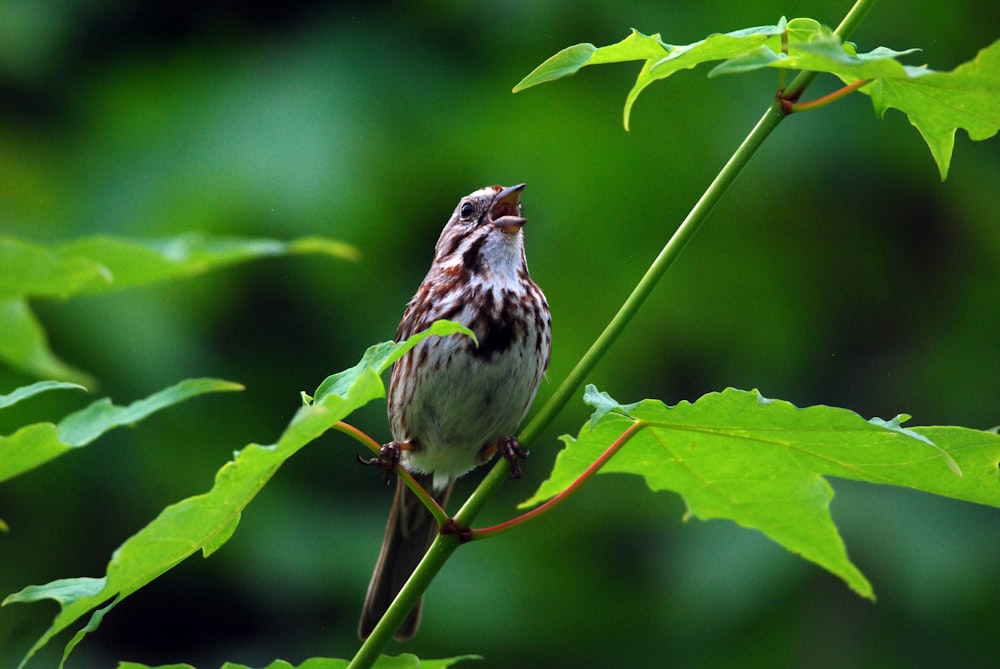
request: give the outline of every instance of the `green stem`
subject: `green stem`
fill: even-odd
[[[857,28],[867,14],[875,4],[875,0],[857,0],[848,13],[837,27],[834,32],[841,40],[847,40]]]
[[[785,117],[781,109],[780,101],[776,99],[698,201],[605,329],[520,435],[523,444],[533,440],[565,405],[582,382],[620,334],[686,244],[693,236],[722,195],[764,140]],[[403,589],[350,664],[349,669],[369,668],[426,587],[460,543],[457,535],[439,535]],[[507,478],[510,465],[501,457],[454,517],[456,526],[467,528]]]
[[[743,169],[756,150],[782,119],[781,103],[776,99],[710,185],[660,253],[609,324],[546,403],[525,427],[520,436],[521,443],[527,444],[534,440],[564,407],[573,394],[620,334],[686,244],[692,237],[739,172]],[[854,31],[876,0],[858,0],[834,32],[843,40]],[[784,91],[786,99],[792,95],[797,99],[815,76],[816,72],[801,72]],[[489,479],[495,474],[501,483],[507,471],[507,464],[502,459],[492,470]],[[458,514],[468,509],[473,518],[481,507],[471,498]]]
[[[865,16],[875,4],[875,0],[857,0],[848,13],[834,31],[834,34],[842,40],[846,40],[856,29]],[[818,72],[804,71],[798,74],[784,91],[782,97],[786,100],[793,102],[797,101],[800,96],[816,76]]]
[[[691,239],[727,189],[763,142],[786,116],[781,99],[776,98],[716,177],[654,261],[612,320],[566,378],[520,434],[521,443],[527,444],[537,437],[562,409],[628,324],[683,248]],[[460,543],[459,536],[452,534],[438,536],[413,574],[376,628],[349,664],[349,669],[364,669],[371,667],[409,611]],[[507,478],[509,466],[505,458],[501,458],[453,518],[458,527],[470,527],[473,521]],[[842,40],[851,34],[874,3],[874,0],[858,0],[835,31]],[[816,73],[802,72],[789,85],[782,97],[795,102],[814,77]]]
[[[375,628],[348,665],[348,669],[370,669],[378,659],[383,649],[389,644],[395,632],[403,622],[413,606],[419,599],[448,559],[460,543],[457,535],[439,535]]]
[[[664,274],[696,232],[737,175],[745,166],[760,145],[785,116],[779,101],[775,100],[740,146],[712,182],[653,262],[616,314],[577,364],[522,432],[520,439],[523,444],[530,443],[558,414],[618,337],[651,293]],[[454,517],[459,526],[468,527],[505,479],[508,469],[506,461],[501,459]]]

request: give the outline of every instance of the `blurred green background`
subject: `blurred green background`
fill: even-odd
[[[669,235],[764,109],[778,84],[775,72],[710,80],[701,68],[652,87],[637,101],[629,134],[621,128],[621,108],[638,66],[605,67],[513,96],[510,87],[549,55],[575,42],[612,43],[636,28],[682,45],[710,34],[805,15],[835,26],[851,3],[826,0],[746,3],[553,2],[153,3],[7,0],[0,5],[0,231],[43,243],[97,233],[145,237],[194,232],[286,238],[318,234],[349,241],[363,254],[356,264],[317,256],[265,260],[180,283],[85,299],[35,303],[58,353],[100,379],[99,393],[124,404],[186,377],[213,375],[247,384],[245,393],[197,398],[0,487],[0,514],[11,526],[0,538],[0,595],[61,577],[101,576],[113,549],[170,503],[204,490],[235,448],[274,440],[299,404],[298,393],[355,362],[369,344],[392,338],[403,307],[426,270],[438,232],[460,196],[486,184],[524,182],[529,264],[553,307],[555,350],[543,401],[599,332]],[[671,404],[732,385],[804,405],[823,402],[886,418],[909,412],[914,422],[988,428],[1000,422],[1000,162],[996,139],[974,144],[960,131],[949,180],[942,184],[928,150],[899,112],[876,122],[868,99],[858,94],[828,109],[787,120],[753,161],[591,381],[623,402],[656,396]],[[819,568],[726,521],[682,523],[683,503],[674,495],[652,494],[633,478],[608,476],[524,530],[459,550],[428,593],[422,631],[405,649],[429,658],[480,652],[487,667],[996,667],[1000,606],[1000,512],[918,493],[835,481],[833,511],[853,559],[874,583],[879,603],[864,602]],[[260,666],[274,659],[353,655],[356,619],[381,538],[392,491],[354,462],[355,444],[332,434],[297,455],[247,509],[234,539],[207,561],[194,557],[122,603],[74,653],[69,667],[112,667],[118,659],[215,667],[225,659]],[[971,58],[1000,34],[996,0],[878,4],[853,38],[862,47],[924,48],[907,62],[948,70]],[[524,481],[508,483],[482,523],[508,518],[547,473],[562,434],[575,432],[588,413],[579,401],[533,446]],[[0,667],[10,667],[48,625],[57,608],[49,603],[0,608]],[[65,391],[36,399],[4,415],[2,428],[30,420],[55,420],[90,400]],[[352,420],[379,440],[387,437],[383,403],[374,403]],[[33,380],[0,369],[0,393]],[[66,636],[32,666],[54,667]],[[819,80],[807,98],[833,89],[834,82]]]

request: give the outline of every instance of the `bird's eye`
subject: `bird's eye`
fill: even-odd
[[[474,212],[474,208],[472,204],[468,202],[462,204],[460,212],[462,218],[470,218]]]

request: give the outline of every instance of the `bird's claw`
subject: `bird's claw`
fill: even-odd
[[[398,442],[392,441],[382,445],[377,456],[367,459],[357,455],[358,462],[366,466],[373,466],[383,469],[384,481],[387,484],[391,482],[393,475],[400,460],[402,448]]]
[[[511,476],[516,479],[520,479],[522,474],[519,461],[528,457],[529,453],[521,444],[515,436],[501,436],[496,443],[496,447],[500,454],[508,461],[510,468]]]

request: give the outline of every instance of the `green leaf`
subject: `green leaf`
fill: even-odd
[[[960,467],[947,451],[942,450],[928,438],[913,430],[902,427],[902,423],[912,418],[907,414],[901,414],[888,421],[876,417],[872,418],[869,422],[881,427],[899,432],[916,439],[923,441],[940,452],[945,462],[953,473],[958,476],[963,475]]]
[[[90,443],[100,435],[113,428],[138,422],[156,411],[194,396],[210,392],[244,390],[241,384],[209,378],[185,380],[125,407],[114,406],[109,398],[104,398],[96,401],[84,409],[69,415],[60,422],[58,428],[58,435],[61,441],[71,446],[77,447]]]
[[[685,46],[671,47],[669,53],[657,59],[649,59],[644,63],[635,83],[627,96],[623,114],[624,127],[628,131],[631,110],[640,93],[650,84],[683,70],[693,68],[703,63],[732,57],[768,44],[771,49],[780,49],[780,36],[789,25],[783,17],[776,25],[750,28],[723,34],[714,34],[705,39]],[[792,22],[796,27],[796,34],[805,30],[803,21],[813,26],[812,20],[797,19]]]
[[[440,320],[434,322],[430,327],[400,343],[386,342],[372,346],[368,349],[360,362],[350,369],[328,376],[319,386],[313,396],[313,403],[320,402],[328,395],[343,395],[363,379],[366,383],[381,385],[380,374],[394,362],[424,339],[431,336],[445,336],[460,334],[471,337],[475,340],[475,334],[469,329],[454,321]]]
[[[980,51],[975,59],[948,72],[936,72],[926,68],[905,65],[895,60],[916,50],[896,51],[881,46],[868,53],[856,53],[852,44],[843,45],[833,33],[823,28],[805,42],[790,42],[787,55],[762,47],[716,66],[709,75],[736,73],[767,67],[830,73],[849,83],[860,80],[873,80],[861,92],[870,96],[877,117],[881,119],[888,108],[896,108],[904,113],[926,142],[938,167],[942,180],[946,179],[953,150],[955,130],[965,129],[972,141],[985,140],[995,135],[1000,127],[1000,40]]]
[[[374,665],[374,669],[446,669],[464,661],[482,661],[483,657],[476,655],[466,655],[443,659],[422,659],[415,655],[407,653],[396,656],[381,655]]]
[[[122,598],[118,596],[113,601],[94,611],[87,623],[74,635],[64,648],[62,658],[60,664],[60,668],[64,665],[73,649],[82,641],[86,634],[96,631],[103,621],[104,616],[112,610]]]
[[[12,237],[0,237],[0,299],[32,295],[45,295],[53,297],[66,298],[79,290],[81,286],[107,276],[107,270],[96,260],[84,257],[65,257],[56,251]]]
[[[126,597],[200,550],[207,556],[218,549],[233,533],[244,509],[286,460],[359,407],[385,394],[380,375],[422,338],[468,332],[456,322],[439,321],[426,331],[415,335],[403,343],[384,343],[370,347],[357,366],[325,379],[312,402],[299,408],[276,443],[269,445],[248,444],[217,472],[214,484],[208,492],[182,500],[164,509],[153,521],[123,543],[113,554],[100,590],[84,592],[75,597],[66,597],[62,581],[42,586],[31,586],[7,598],[2,604],[36,600],[52,587],[58,592],[61,609],[50,626],[22,660],[21,667],[53,637],[106,601],[112,602],[92,617],[92,624]],[[66,655],[88,630],[89,626],[76,634],[66,647]],[[73,434],[87,434],[74,425]]]
[[[6,395],[0,395],[0,409],[6,408],[40,393],[50,390],[59,389],[77,389],[86,391],[85,387],[74,383],[70,383],[54,381],[41,381],[36,383],[18,388]]]
[[[221,527],[219,531],[212,539],[201,546],[202,558],[208,558],[226,543],[232,537],[238,526],[242,515],[238,514],[231,519],[229,526],[225,527]]]
[[[975,59],[959,66],[950,72],[930,72],[916,79],[881,79],[860,90],[870,95],[877,116],[881,119],[888,108],[896,108],[906,114],[910,123],[921,133],[937,164],[942,181],[947,177],[954,145],[955,130],[964,129],[972,141],[981,141],[994,136],[1000,128],[1000,39],[978,53]]]
[[[920,132],[937,163],[942,180],[946,178],[953,149],[955,131],[962,127],[974,142],[990,138],[1000,130],[1000,41],[982,50],[974,60],[946,73],[900,63],[898,59],[918,49],[899,51],[880,46],[867,53],[858,53],[853,43],[843,43],[831,29],[811,19],[801,18],[787,22],[782,18],[775,26],[755,27],[712,36],[681,47],[664,43],[659,34],[645,35],[635,30],[621,42],[600,48],[588,43],[572,46],[547,59],[513,88],[514,92],[571,75],[588,65],[643,60],[643,65],[624,103],[623,124],[628,130],[631,110],[640,93],[652,83],[705,62],[723,61],[710,71],[709,76],[748,72],[768,67],[834,74],[846,82],[873,80],[859,90],[871,97],[877,117],[882,118],[888,108],[900,109]]]
[[[0,332],[0,362],[40,378],[56,378],[93,386],[93,378],[62,361],[50,350],[44,330],[28,306],[26,298],[61,298],[132,288],[152,283],[190,277],[221,267],[258,258],[288,254],[320,253],[346,259],[357,258],[357,250],[343,243],[322,238],[308,237],[287,242],[265,239],[219,238],[191,234],[162,239],[134,240],[105,236],[96,236],[65,242],[48,248],[12,237],[0,236]]]
[[[357,251],[349,245],[331,240],[310,237],[286,242],[280,240],[206,236],[201,234],[188,234],[175,237],[155,239],[129,239],[107,236],[93,236],[56,244],[50,249],[11,237],[0,237],[0,267],[6,262],[10,265],[0,270],[0,297],[66,297],[130,288],[156,282],[194,276],[223,266],[258,258],[299,253],[321,253],[345,259],[356,259]]]
[[[645,61],[626,102],[623,119],[625,128],[628,129],[631,108],[640,92],[653,81],[664,78],[680,70],[692,68],[703,62],[731,57],[750,50],[782,33],[790,25],[783,19],[774,26],[757,27],[710,36],[704,40],[683,46],[675,46],[664,43],[659,34],[645,35],[633,29],[630,35],[618,43],[598,48],[590,44],[579,44],[563,50],[541,64],[513,88],[514,93],[536,85],[574,74],[584,66],[629,61]]]
[[[586,425],[576,438],[562,437],[567,446],[559,455],[552,475],[524,505],[534,505],[555,496],[575,480],[622,433],[638,420],[643,427],[601,471],[641,475],[652,490],[672,490],[682,495],[690,515],[703,519],[723,518],[760,531],[779,544],[839,576],[860,595],[873,599],[872,586],[850,560],[829,511],[834,492],[825,478],[830,476],[907,487],[978,503],[1000,506],[997,464],[1000,459],[1000,435],[955,427],[903,429],[867,421],[849,410],[820,406],[799,409],[788,402],[764,399],[759,393],[729,389],[671,407],[655,400],[645,400],[632,410],[606,413],[592,430]],[[964,474],[960,477],[951,470],[955,462]]]
[[[635,403],[624,405],[619,403],[607,393],[603,391],[598,391],[595,386],[588,384],[585,390],[584,398],[584,402],[595,408],[588,423],[592,430],[603,416],[613,411],[617,411],[625,414],[637,407],[640,403]]]
[[[374,665],[375,669],[446,669],[466,660],[482,660],[482,657],[475,655],[467,655],[444,659],[422,659],[412,654],[402,654],[398,656],[381,656]],[[276,660],[265,667],[258,667],[253,669],[343,669],[349,665],[349,661],[345,659],[321,658],[306,659],[302,664],[295,665],[283,660]],[[196,669],[189,664],[173,664],[154,667],[134,662],[121,662],[116,669]],[[225,662],[220,669],[252,669],[247,665]]]
[[[896,58],[916,52],[918,48],[900,51],[879,47],[871,52],[859,54],[853,44],[843,42],[828,28],[810,20],[797,19],[791,23],[797,28],[789,31],[785,52],[778,48],[778,43],[771,39],[766,46],[760,46],[735,55],[716,66],[709,73],[709,78],[723,74],[742,73],[766,67],[829,73],[837,75],[849,82],[859,79],[873,79],[881,77],[911,78],[921,76],[929,71],[924,68],[904,65],[898,62]]]
[[[589,64],[592,56],[599,49],[590,43],[581,43],[566,48],[550,57],[536,68],[513,87],[512,92],[517,93],[533,86],[573,75],[583,67]]]
[[[43,327],[29,307],[26,300],[19,298],[0,299],[0,328],[3,332],[0,342],[0,360],[11,367],[39,378],[57,378],[87,386],[94,386],[95,380],[89,375],[60,360],[49,348],[47,336]]]
[[[88,445],[105,433],[115,428],[135,424],[157,411],[205,393],[242,390],[243,386],[232,382],[214,379],[203,378],[185,380],[125,407],[114,406],[109,398],[99,399],[81,410],[68,415],[58,425],[51,423],[36,423],[20,428],[12,435],[0,437],[0,482],[35,468],[74,449]],[[48,384],[52,387],[77,387],[72,384],[56,384],[51,381],[25,387],[29,389]]]
[[[4,605],[11,603],[29,603],[47,600],[53,600],[63,605],[83,597],[93,596],[101,592],[107,582],[105,578],[78,577],[74,578],[60,579],[41,586],[29,586],[16,593],[9,596],[3,601]]]

